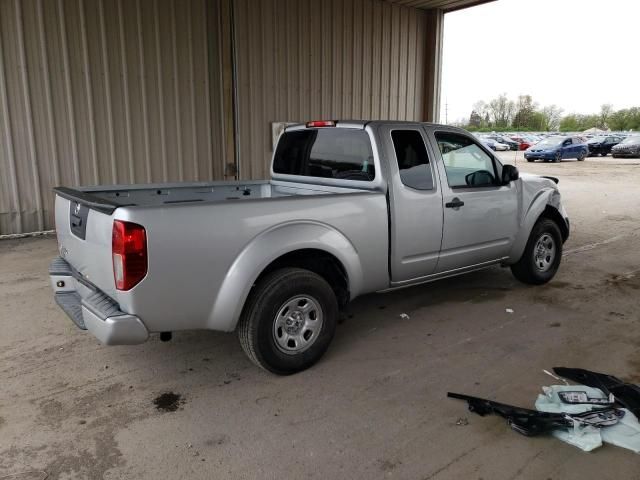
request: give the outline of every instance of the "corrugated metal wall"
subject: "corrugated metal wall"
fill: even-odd
[[[429,37],[426,31],[426,12],[377,0],[237,0],[234,5],[235,31],[237,54],[238,121],[239,125],[238,149],[241,178],[253,179],[267,177],[272,146],[271,121],[303,121],[311,119],[378,119],[423,120],[425,106],[423,97],[426,50]]]
[[[240,179],[266,178],[272,149],[272,121],[302,121],[315,118],[424,120],[430,116],[433,84],[424,74],[431,62],[436,39],[428,12],[376,0],[0,0],[0,234],[27,232],[53,228],[53,186],[222,179],[236,172],[227,164],[238,158]],[[234,73],[237,103],[233,104]]]
[[[0,234],[35,231],[53,228],[51,187],[58,185],[79,185],[187,180],[207,180],[224,176],[224,137],[221,54],[218,23],[220,1],[202,0],[0,0]]]

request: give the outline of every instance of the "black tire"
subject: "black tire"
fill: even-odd
[[[527,159],[527,161],[531,163],[535,161],[535,159]]]
[[[307,369],[317,362],[326,351],[334,335],[339,313],[338,304],[335,294],[327,282],[320,276],[310,271],[298,268],[284,268],[270,273],[260,280],[251,293],[245,304],[238,326],[238,335],[242,348],[252,362],[263,369],[279,375],[288,375]],[[308,345],[304,351],[296,352],[285,352],[277,343],[275,326],[280,312],[286,304],[297,296],[305,296],[315,301],[320,310],[321,325],[314,341]]]
[[[561,262],[562,257],[563,243],[561,232],[557,224],[552,220],[543,216],[537,222],[533,228],[522,256],[518,262],[510,267],[514,276],[519,280],[524,283],[535,285],[540,285],[549,282],[556,274]],[[548,267],[543,270],[538,264],[537,250],[538,242],[542,240],[545,236],[552,237],[555,249],[555,253],[552,259],[548,263]]]
[[[561,162],[562,158],[562,154],[559,152],[557,152],[553,161],[556,163],[557,163]]]
[[[583,150],[579,155],[577,159],[579,161],[584,161],[586,156],[586,154]]]
[[[602,152],[601,155],[602,157],[606,157],[608,154],[607,152]]]

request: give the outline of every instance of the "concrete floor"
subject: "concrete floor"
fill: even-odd
[[[84,478],[205,479],[217,478],[482,479],[637,479],[640,457],[609,445],[588,454],[550,437],[526,438],[510,430],[501,418],[476,416],[466,411],[465,403],[445,398],[448,390],[495,398],[507,403],[532,406],[540,387],[551,382],[541,371],[556,366],[576,366],[608,372],[640,383],[640,315],[638,307],[640,284],[640,161],[604,159],[556,164],[527,164],[519,154],[518,166],[524,171],[558,176],[573,230],[559,274],[550,285],[530,288],[515,281],[507,269],[495,268],[467,276],[384,295],[372,295],[356,300],[325,358],[311,370],[289,377],[276,377],[259,370],[246,359],[233,335],[199,332],[176,334],[172,343],[162,343],[156,338],[138,347],[102,347],[88,334],[78,331],[53,302],[46,271],[57,249],[53,238],[0,242],[0,479]],[[163,413],[154,408],[153,400],[165,391],[180,394],[183,400],[177,412]],[[468,425],[455,425],[460,416],[468,418]],[[515,153],[503,153],[502,157],[513,162]]]

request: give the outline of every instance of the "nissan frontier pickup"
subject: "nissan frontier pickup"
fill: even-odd
[[[255,364],[275,374],[290,374],[308,368],[323,356],[334,335],[340,310],[361,294],[391,290],[446,278],[498,264],[509,266],[517,279],[528,284],[544,284],[553,278],[561,263],[563,245],[569,234],[569,224],[555,178],[520,174],[514,166],[501,164],[491,151],[464,130],[436,124],[382,121],[316,121],[289,127],[281,134],[273,155],[270,180],[56,188],[55,215],[59,255],[50,265],[50,278],[57,303],[79,328],[88,330],[106,345],[140,344],[157,332],[166,340],[175,331],[203,329],[237,333],[243,349]]]

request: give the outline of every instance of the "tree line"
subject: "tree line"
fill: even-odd
[[[600,112],[596,114],[572,114],[563,115],[563,110],[555,105],[541,106],[533,100],[532,95],[521,95],[515,100],[509,99],[505,93],[487,102],[481,101],[475,103],[467,123],[461,126],[472,131],[582,131],[592,128],[609,129],[615,131],[640,130],[640,108],[636,107],[614,111],[611,105],[607,104],[601,106]]]

